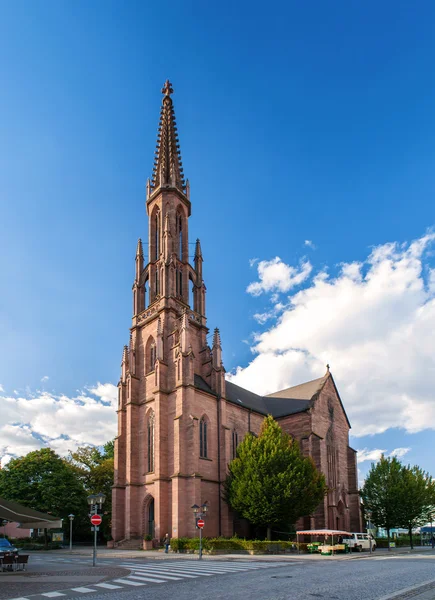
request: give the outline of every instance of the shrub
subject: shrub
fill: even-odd
[[[282,541],[271,541],[247,540],[235,537],[231,538],[203,538],[202,543],[203,550],[207,553],[230,552],[255,554],[274,553],[284,553],[298,550],[296,542]],[[194,552],[199,551],[199,538],[171,538],[171,550],[178,552]],[[307,551],[307,544],[299,544],[301,551]]]

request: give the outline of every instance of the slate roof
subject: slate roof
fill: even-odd
[[[312,403],[312,398],[321,388],[326,380],[327,376],[265,396],[261,396],[243,388],[231,382],[226,381],[226,399],[230,402],[249,409],[261,414],[266,415],[270,414],[276,418],[305,411],[309,409]],[[195,374],[195,378],[194,383],[196,388],[214,395],[214,393],[206,382],[200,376]]]

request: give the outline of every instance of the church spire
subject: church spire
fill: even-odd
[[[171,95],[173,92],[172,84],[167,80],[164,85],[162,91],[164,95],[162,102],[157,141],[157,147],[152,179],[147,188],[148,196],[161,187],[172,187],[178,189],[185,197],[187,192],[186,185],[184,178],[178,137],[174,109]]]

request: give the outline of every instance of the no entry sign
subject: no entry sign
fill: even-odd
[[[206,522],[202,519],[198,519],[197,522],[197,527],[201,529],[204,527],[205,523]]]
[[[93,526],[98,526],[101,524],[102,520],[101,516],[97,515],[92,515],[91,519],[90,520]]]

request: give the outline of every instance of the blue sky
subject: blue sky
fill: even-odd
[[[59,397],[73,399],[73,406],[105,407],[104,434],[111,434],[110,385],[118,382],[122,345],[127,342],[131,315],[131,290],[137,237],[146,237],[145,182],[151,173],[162,87],[167,76],[172,80],[183,162],[192,192],[191,240],[202,238],[209,327],[220,326],[226,369],[253,389],[296,384],[306,378],[320,377],[328,360],[354,427],[353,445],[367,453],[411,448],[402,456],[435,472],[435,462],[426,450],[432,439],[435,417],[431,393],[435,379],[433,349],[425,336],[431,331],[433,291],[433,240],[428,233],[434,224],[435,82],[433,75],[435,14],[434,2],[311,2],[238,3],[95,1],[0,2],[1,93],[0,98],[0,201],[1,207],[0,382],[10,407],[18,397],[23,402],[0,422],[0,454],[12,454],[46,442],[63,451],[71,440],[82,443],[101,440],[72,434],[73,411],[64,423],[57,410]],[[23,411],[30,399],[57,402],[49,429],[38,428]],[[254,295],[246,290],[252,282],[259,282]],[[315,332],[303,337],[310,324],[316,323]],[[361,461],[362,476],[371,461]],[[424,240],[415,251],[412,240]],[[13,445],[18,433],[24,445]]]

